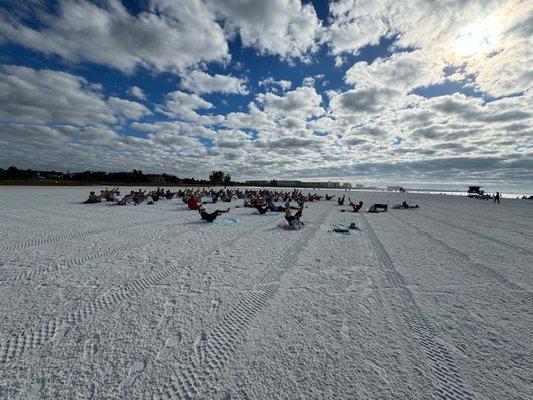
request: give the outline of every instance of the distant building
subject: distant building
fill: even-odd
[[[280,180],[282,181],[278,181],[278,186],[289,187],[294,187],[301,186],[302,184],[302,182],[297,180]]]

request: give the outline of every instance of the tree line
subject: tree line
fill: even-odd
[[[0,183],[10,184],[92,184],[127,185],[131,184],[138,185],[209,185],[221,186],[238,185],[242,183],[232,181],[230,175],[220,171],[212,171],[208,179],[181,178],[171,174],[146,174],[139,170],[135,170],[128,172],[86,171],[73,173],[67,172],[33,170],[31,169],[19,169],[14,166],[10,166],[9,168],[5,169],[0,168]]]

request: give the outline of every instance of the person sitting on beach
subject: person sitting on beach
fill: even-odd
[[[303,207],[302,205],[294,215],[292,215],[290,206],[287,208],[285,214],[285,218],[292,229],[300,229],[303,227],[303,223],[299,220],[302,216],[303,211]]]
[[[419,205],[417,204],[413,206],[408,204],[406,201],[404,201],[400,204],[396,204],[392,207],[395,209],[414,209],[419,208]]]
[[[263,215],[264,214],[268,211],[269,211],[269,207],[266,205],[265,205],[258,204],[254,207],[258,210],[259,214]]]
[[[226,210],[217,210],[211,213],[207,212],[206,208],[202,205],[200,205],[198,209],[201,219],[207,222],[213,222],[220,214],[228,213],[230,210],[229,206]]]
[[[114,188],[110,190],[107,190],[107,187],[105,191],[103,191],[105,200],[108,202],[115,201],[116,194],[117,194],[119,189],[118,188]]]
[[[336,195],[332,195],[330,196],[326,194],[325,197],[326,200],[328,201],[332,200],[335,196]]]
[[[99,195],[97,196],[94,191],[91,191],[88,198],[84,203],[85,204],[92,204],[101,203],[101,201],[104,196],[103,192]]]
[[[225,193],[224,191],[220,197],[220,198],[222,202],[231,202],[233,196],[233,192],[231,190],[227,190]]]
[[[169,190],[168,189],[164,195],[164,196],[167,200],[171,200],[173,198],[174,194],[175,193],[173,193]]]
[[[200,200],[193,194],[192,194],[187,201],[188,208],[192,210],[198,210],[201,204],[202,204]]]
[[[339,206],[340,206],[344,205],[345,197],[345,195],[343,195],[342,198],[340,196],[337,201]]]
[[[121,195],[120,191],[118,191],[115,193],[114,200],[117,205],[123,205],[127,204],[125,202],[122,204],[120,203],[124,201],[124,196]]]
[[[138,192],[134,192],[133,197],[132,199],[135,205],[138,205],[145,201],[148,196],[146,194],[146,190],[142,192],[140,188]]]
[[[406,201],[403,201],[402,203],[402,207],[405,209],[410,209],[419,208],[419,205],[417,204],[413,206],[408,204]]]
[[[372,213],[377,213],[381,210],[386,212],[388,209],[388,203],[386,204],[374,203],[367,211],[367,212]]]
[[[350,205],[353,209],[353,212],[356,213],[362,208],[363,202],[361,201],[360,200],[358,204],[354,204],[351,200],[352,199],[348,198],[349,202],[349,207]]]
[[[274,199],[270,196],[269,196],[266,201],[267,205],[269,210],[273,212],[284,212],[286,211],[286,207],[282,206],[276,206],[274,203]]]

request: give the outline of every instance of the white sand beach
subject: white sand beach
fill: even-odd
[[[392,210],[378,214],[341,212],[335,201],[310,202],[304,210],[305,229],[294,231],[282,229],[283,213],[258,215],[255,210],[237,207],[243,200],[233,200],[231,212],[209,225],[179,200],[161,200],[154,205],[125,206],[81,205],[91,187],[0,187],[0,399],[524,399],[532,399],[533,201],[504,199],[501,204],[455,196],[367,192],[347,193],[364,202],[364,210],[373,202],[393,204],[405,200],[421,207],[416,210]],[[359,227],[348,235],[331,232],[331,225],[353,223]]]

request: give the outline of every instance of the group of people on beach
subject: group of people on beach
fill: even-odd
[[[122,205],[133,204],[137,205],[145,202],[150,205],[162,198],[169,200],[173,198],[175,194],[168,190],[158,188],[157,190],[148,192],[146,190],[130,191],[129,195],[122,196],[118,188],[113,188],[110,190],[107,189],[101,190],[99,196],[93,191],[91,191],[88,198],[83,204],[94,204],[101,203],[103,200],[107,202],[112,202],[118,205]]]
[[[211,200],[212,204],[216,203],[221,199],[226,202],[231,202],[232,198],[243,199],[243,207],[256,209],[258,214],[262,215],[269,211],[279,213],[284,213],[289,226],[293,229],[298,229],[302,227],[303,223],[300,219],[303,214],[303,209],[306,201],[312,201],[319,200],[316,195],[312,195],[304,196],[300,191],[294,190],[291,192],[281,192],[265,190],[223,190],[215,191],[211,189],[210,191],[203,190],[194,192],[190,190],[178,195],[187,205],[189,209],[198,211],[202,220],[212,222],[219,216],[230,211],[230,208],[224,209],[218,209],[212,212],[208,212],[202,199],[206,197]],[[291,205],[291,202],[296,202],[298,206]],[[283,205],[277,205],[276,202],[283,202]],[[292,209],[297,211],[293,214]]]
[[[299,229],[304,226],[301,220],[306,202],[323,201],[332,201],[336,196],[327,194],[323,196],[311,193],[303,194],[302,190],[281,191],[262,189],[218,189],[180,189],[176,192],[160,188],[150,191],[140,189],[123,196],[117,188],[107,189],[101,190],[99,196],[92,190],[84,204],[96,204],[104,201],[119,206],[130,204],[138,205],[142,203],[152,205],[162,199],[167,200],[178,198],[182,200],[190,210],[196,210],[203,221],[214,222],[219,216],[230,212],[230,207],[208,211],[205,204],[215,204],[219,202],[231,203],[232,199],[243,199],[242,207],[255,209],[260,216],[268,212],[283,213],[287,222],[292,229]],[[356,213],[360,211],[363,206],[363,201],[355,202],[348,196],[348,203],[349,209],[342,209],[343,212],[350,211]],[[373,213],[384,212],[388,211],[388,204],[373,203],[366,212]],[[414,209],[420,207],[417,205],[409,205],[405,200],[400,204],[393,205],[393,209]],[[346,199],[346,194],[337,198],[337,206],[344,206]]]

